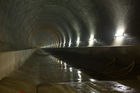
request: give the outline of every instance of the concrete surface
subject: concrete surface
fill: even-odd
[[[30,57],[35,50],[34,49],[30,49],[28,50],[15,51],[1,52],[0,53],[0,79],[1,79],[6,76],[10,73],[17,69],[19,67]]]

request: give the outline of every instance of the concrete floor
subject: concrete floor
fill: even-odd
[[[100,81],[92,78],[81,71],[80,70],[73,67],[72,67],[65,62],[54,57],[50,55],[48,56],[38,56],[34,54],[20,67],[20,68],[12,73],[7,77],[0,81],[0,93],[140,93],[138,85],[135,83],[138,83],[138,81],[127,81],[125,84],[125,81]],[[129,85],[128,82],[131,82]],[[134,86],[131,85],[136,85]]]

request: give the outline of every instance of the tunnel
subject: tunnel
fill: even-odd
[[[140,58],[139,60],[140,54],[140,36],[139,27],[140,23],[139,4],[139,0],[0,0],[0,93],[140,93]]]

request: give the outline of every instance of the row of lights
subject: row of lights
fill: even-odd
[[[114,36],[114,40],[113,45],[121,45],[123,42],[125,36],[126,36],[125,32],[125,28],[123,27],[119,27],[116,32]],[[94,36],[94,34],[91,34],[88,41],[88,47],[93,47],[94,44],[96,40]],[[77,37],[76,43],[76,47],[79,47],[80,43],[81,43],[80,38],[81,37]],[[62,42],[59,46],[60,47],[66,47],[66,39],[63,44]],[[68,47],[71,47],[72,43],[71,39],[70,38],[68,45]],[[40,48],[46,48],[53,47],[53,45],[48,45],[50,46],[43,46]]]
[[[119,31],[118,29],[114,37],[115,41],[114,39],[113,45],[121,45],[123,43],[124,37],[127,35],[125,34],[123,29],[119,29]],[[91,47],[95,44],[93,43],[97,40],[93,37],[95,36],[92,34],[89,39],[88,42],[88,47]],[[80,37],[78,37],[76,43],[76,47],[79,47],[81,40],[80,42]],[[40,48],[46,48],[53,47],[53,45],[48,45],[50,46],[43,46]],[[66,47],[66,40],[63,44],[63,46],[61,43],[59,47],[63,47],[61,46]],[[68,47],[71,47],[72,43],[71,39],[68,44]]]
[[[92,47],[94,44],[95,39],[96,40],[94,37],[94,35],[91,35],[88,41],[88,47]],[[79,36],[76,41],[76,47],[79,47],[80,43],[81,43],[80,38]],[[72,43],[71,39],[68,44],[68,47],[71,47]],[[66,46],[66,42],[64,42],[63,45],[64,48]],[[62,45],[61,43],[59,47],[62,47]]]
[[[125,32],[125,28],[123,27],[119,27],[121,28],[118,28],[114,36],[114,40],[113,45],[121,45],[123,42],[125,36],[126,36]],[[93,35],[92,33],[88,41],[88,47],[92,47],[94,44],[96,40],[94,37],[94,33]],[[78,37],[76,43],[76,47],[79,47],[81,40],[80,42],[80,37]],[[69,44],[70,42],[69,47],[70,47],[72,43],[71,42],[70,40]]]

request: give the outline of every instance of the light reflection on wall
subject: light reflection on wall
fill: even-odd
[[[89,79],[89,81],[93,82],[97,82],[96,81],[95,79]]]
[[[93,87],[97,88],[101,88],[102,91],[103,89],[103,93],[105,88],[105,92],[108,93],[108,92],[111,93],[136,93],[136,90],[135,89],[120,83],[115,81],[102,81],[91,78],[88,77],[86,80],[88,79],[91,85],[92,83]],[[62,68],[61,69],[62,72],[66,72],[69,73],[68,78],[67,80],[71,80],[70,81],[72,84],[76,82],[74,81],[77,80],[80,84],[82,84],[80,83],[85,81],[85,77],[83,73],[83,72],[78,69],[76,69],[73,67],[69,66],[66,62],[62,61],[63,60],[56,59],[57,63],[59,63]],[[95,93],[99,93],[99,92],[95,90]],[[65,79],[65,75],[68,75],[65,73],[63,74],[65,74],[64,77]],[[50,58],[54,59],[56,58],[52,57]],[[92,90],[90,93],[94,93]]]

